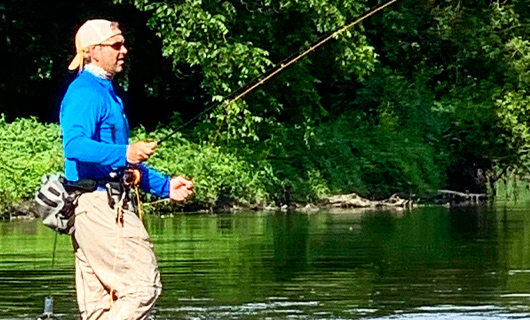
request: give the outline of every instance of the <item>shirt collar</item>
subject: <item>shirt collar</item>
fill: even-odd
[[[84,69],[93,75],[101,79],[108,80],[109,80],[112,78],[107,71],[106,71],[102,68],[93,64],[87,64]]]

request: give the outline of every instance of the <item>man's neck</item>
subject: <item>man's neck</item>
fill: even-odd
[[[112,80],[113,76],[101,67],[95,64],[91,63],[85,66],[85,70],[89,72],[95,76],[99,78],[108,80]]]

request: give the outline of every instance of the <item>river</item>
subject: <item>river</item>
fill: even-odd
[[[304,213],[272,213],[248,212],[233,214],[179,214],[172,217],[148,217],[146,223],[158,255],[164,289],[156,309],[155,319],[454,319],[463,320],[486,319],[530,319],[530,208],[497,206],[496,207],[450,209],[441,207],[416,208],[410,211],[359,211]],[[72,246],[68,237],[60,235],[53,274],[51,266],[54,233],[35,221],[0,222],[0,319],[35,319],[42,313],[44,297],[50,294],[54,297],[54,312],[59,319],[78,319],[75,295]]]

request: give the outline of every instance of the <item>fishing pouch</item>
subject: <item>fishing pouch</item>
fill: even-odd
[[[61,234],[71,234],[74,229],[74,216],[75,210],[79,196],[84,192],[88,192],[93,191],[97,188],[96,183],[91,180],[82,181],[73,183],[69,183],[63,175],[53,175],[49,176],[43,176],[43,183],[35,197],[37,211],[41,218],[44,224],[57,232]]]

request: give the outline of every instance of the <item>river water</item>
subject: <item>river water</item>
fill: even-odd
[[[440,319],[472,320],[477,319],[530,319],[530,207],[449,209],[441,207],[418,208],[410,211],[357,211],[305,213],[263,213],[251,212],[226,215],[180,214],[173,217],[149,217],[146,222],[158,255],[164,289],[156,310],[156,319]],[[44,297],[51,293],[55,300],[54,310],[59,319],[78,319],[75,298],[73,256],[69,238],[60,235],[53,274],[51,264],[54,233],[37,221],[0,222],[0,319],[35,319],[42,313]]]

